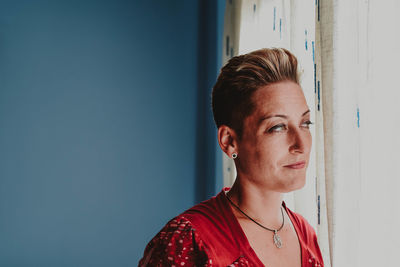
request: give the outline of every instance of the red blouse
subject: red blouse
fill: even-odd
[[[168,222],[164,228],[150,241],[145,250],[143,258],[139,261],[139,266],[264,266],[251,247],[239,223],[233,213],[224,191],[229,189],[225,188],[216,196],[195,206]],[[316,235],[313,229],[309,224],[302,216],[291,211],[283,204],[283,206],[287,212],[292,222],[297,233],[301,248],[302,267],[323,267],[323,262]]]

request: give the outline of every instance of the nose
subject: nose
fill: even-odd
[[[289,130],[289,152],[292,153],[303,153],[305,152],[306,142],[306,138],[305,134],[307,134],[300,131],[302,130],[300,129],[293,128]]]

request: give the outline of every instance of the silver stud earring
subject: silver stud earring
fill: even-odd
[[[237,158],[237,153],[232,153],[232,158],[235,159]]]

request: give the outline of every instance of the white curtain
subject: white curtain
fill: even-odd
[[[301,84],[314,117],[312,161],[309,166],[306,187],[285,197],[289,206],[305,216],[316,229],[326,266],[342,267],[399,266],[397,252],[400,247],[400,217],[399,212],[400,196],[398,192],[400,183],[400,103],[400,84],[397,80],[400,61],[400,0],[317,0],[313,1],[277,0],[227,0],[226,5],[224,40],[224,63],[231,57],[264,47],[286,47],[298,57],[303,72]],[[229,186],[236,176],[232,161],[224,157],[224,183]]]
[[[327,179],[331,256],[333,266],[400,266],[397,253],[400,246],[400,217],[398,212],[400,201],[400,194],[397,193],[400,182],[399,156],[400,110],[398,102],[400,98],[400,86],[397,80],[400,58],[399,46],[400,6],[398,0],[359,0],[355,1],[335,0],[320,1],[320,19],[317,24],[320,28],[321,62],[325,128],[326,175]]]

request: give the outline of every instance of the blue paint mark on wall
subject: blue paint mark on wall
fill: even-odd
[[[256,4],[254,4],[253,7],[253,12],[256,12]]]
[[[320,21],[320,4],[319,0],[317,0],[317,9],[318,17],[318,21]]]
[[[273,12],[273,29],[275,32],[276,28],[276,7],[274,7]]]
[[[315,63],[315,52],[314,41],[312,41],[312,49],[313,63]]]
[[[317,84],[318,93],[317,98],[318,96],[318,101],[317,108],[319,112],[320,110],[320,81],[318,81]]]
[[[280,17],[280,29],[279,27],[280,35],[280,40],[282,37],[282,20]]]
[[[305,50],[308,50],[308,45],[307,34],[307,30],[305,30]]]
[[[313,57],[314,69],[314,93],[316,93],[316,86],[317,88],[316,81],[316,67],[315,58],[315,54],[314,41],[312,41],[312,53]]]
[[[314,64],[314,93],[316,93],[317,84],[316,83],[316,64]]]
[[[360,128],[360,116],[359,109],[357,106],[357,127]]]
[[[318,225],[320,225],[320,195],[318,195],[318,201],[317,205],[318,211]]]
[[[232,58],[234,53],[233,52],[233,47],[231,47],[230,50],[230,57]]]

